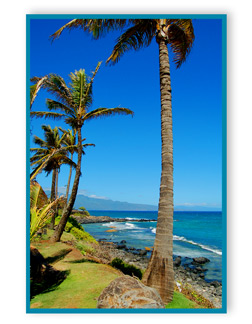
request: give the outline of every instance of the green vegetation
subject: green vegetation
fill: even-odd
[[[96,308],[97,300],[98,297],[104,288],[109,285],[109,283],[120,275],[118,271],[107,265],[99,264],[87,261],[84,259],[82,254],[73,248],[71,253],[66,254],[64,258],[53,264],[56,269],[70,272],[66,279],[54,290],[35,296],[31,301],[31,308]],[[49,258],[53,256],[63,255],[62,251],[64,251],[69,248],[69,245],[59,242],[54,243],[46,242],[36,243],[34,245],[39,250],[45,258]],[[63,233],[62,239],[68,239],[73,236],[68,233]]]
[[[125,274],[132,276],[135,276],[139,278],[140,279],[142,279],[142,271],[138,268],[133,265],[131,265],[125,262],[119,258],[114,258],[111,263],[111,267],[112,266],[117,269],[121,271]]]
[[[52,201],[54,202],[48,203],[43,205],[43,207],[39,208],[39,203],[38,203],[40,198],[42,189],[41,186],[37,185],[31,185],[30,194],[30,238],[31,240],[36,236],[37,232],[43,228],[47,222],[51,219],[54,212],[52,208],[56,205],[59,200],[59,199]]]
[[[93,100],[93,93],[92,88],[94,78],[99,69],[101,62],[99,62],[90,79],[83,68],[70,74],[71,82],[68,87],[64,80],[61,76],[54,74],[49,74],[45,79],[41,87],[42,87],[55,96],[55,100],[50,98],[46,100],[47,107],[49,111],[31,111],[30,115],[39,118],[45,118],[62,119],[65,123],[69,125],[76,131],[77,141],[77,150],[78,154],[75,176],[70,197],[68,202],[64,209],[60,221],[51,238],[52,243],[59,241],[63,232],[68,219],[72,211],[76,198],[79,185],[79,181],[81,173],[81,164],[83,152],[83,145],[82,130],[84,123],[88,120],[115,115],[133,115],[132,111],[126,108],[99,108],[92,110],[90,110]],[[36,83],[40,81],[41,77],[35,77],[31,80]]]
[[[77,228],[73,227],[70,232],[77,240],[82,240],[92,243],[98,244],[98,242],[88,233],[84,231],[80,230]]]
[[[165,307],[165,308],[170,309],[177,309],[175,308],[182,309],[188,309],[195,308],[199,308],[201,307],[194,302],[186,298],[182,293],[175,291],[174,293],[172,302],[168,303]]]

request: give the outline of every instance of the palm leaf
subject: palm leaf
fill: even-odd
[[[141,20],[137,20],[137,23],[135,25],[128,29],[119,37],[110,57],[107,59],[106,63],[110,62],[114,64],[119,61],[122,55],[127,51],[131,49],[138,50],[149,45],[156,34],[156,22],[151,19],[143,19]]]
[[[102,117],[107,117],[113,115],[131,115],[133,116],[134,112],[129,109],[125,108],[121,108],[117,107],[118,108],[99,108],[94,110],[90,112],[85,115],[84,120],[89,120]]]
[[[51,118],[56,119],[54,120],[60,119],[66,115],[64,114],[57,113],[55,112],[39,111],[34,111],[30,112],[30,114],[31,117],[43,118],[48,119],[46,118]]]
[[[174,61],[178,69],[181,65],[186,59],[191,50],[194,39],[195,39],[193,27],[191,19],[176,19],[178,20],[173,20],[171,25],[169,26],[168,31],[168,35],[169,43],[171,47],[174,54]]]

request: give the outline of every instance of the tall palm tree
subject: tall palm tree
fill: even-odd
[[[66,132],[66,137],[65,135],[64,143],[69,146],[72,146],[72,149],[69,150],[71,157],[70,159],[73,160],[73,156],[75,152],[78,152],[76,144],[76,129],[69,129],[66,131],[62,130],[64,129],[59,128],[62,132]],[[72,167],[70,164],[70,169],[69,174],[65,199],[66,197],[65,206],[66,207],[68,199],[69,192],[70,186],[71,177],[72,173]],[[95,146],[95,144],[90,144],[86,143],[81,145],[83,146],[81,147],[85,148],[89,146]],[[85,154],[84,149],[82,152],[84,156]],[[81,141],[83,142],[87,139],[85,138]]]
[[[119,37],[110,57],[108,58],[107,63],[116,63],[122,56],[126,52],[131,49],[137,50],[150,44],[154,38],[158,44],[159,52],[160,88],[161,100],[161,129],[162,151],[162,166],[157,226],[154,248],[146,271],[143,278],[144,283],[157,289],[165,303],[172,300],[174,287],[173,257],[173,147],[172,117],[171,96],[170,68],[167,44],[169,45],[174,54],[174,61],[177,68],[184,62],[191,49],[194,39],[194,31],[191,19],[74,19],[55,32],[51,37],[54,39],[60,36],[64,29],[71,30],[77,28],[90,32],[95,39],[97,39],[107,32],[117,29],[122,30],[121,36]]]
[[[98,108],[94,110],[89,110],[92,104],[92,86],[94,78],[100,66],[101,62],[99,62],[90,80],[83,69],[70,74],[71,83],[68,87],[63,78],[58,75],[50,74],[42,86],[55,96],[57,100],[47,99],[47,106],[50,111],[45,111],[31,112],[31,116],[47,118],[62,119],[74,129],[76,129],[77,136],[78,158],[74,181],[70,197],[67,206],[64,210],[59,223],[51,239],[52,242],[60,241],[60,239],[75,202],[81,173],[81,163],[83,150],[82,145],[82,128],[85,122],[96,118],[118,114],[134,115],[132,111],[126,108]],[[33,80],[38,80],[41,78],[33,78]],[[59,112],[52,112],[52,110],[61,111]]]
[[[57,126],[53,130],[50,125],[43,125],[42,128],[44,131],[45,140],[42,139],[34,135],[34,143],[41,147],[35,148],[31,148],[30,150],[35,153],[30,159],[31,163],[31,167],[35,165],[36,169],[35,170],[40,168],[44,160],[49,156],[56,150],[62,149],[63,143],[66,134],[64,131],[62,136],[60,136]],[[76,167],[76,165],[67,155],[69,150],[73,149],[77,146],[71,145],[66,145],[63,151],[58,152],[51,157],[48,161],[44,169],[47,173],[47,175],[52,172],[52,178],[51,191],[50,202],[54,201],[57,197],[58,187],[58,175],[61,164],[67,164],[72,167]],[[53,215],[51,223],[51,227],[53,230],[55,218],[55,215]]]

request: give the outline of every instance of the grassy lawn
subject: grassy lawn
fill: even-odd
[[[35,242],[31,244],[38,249],[43,256],[49,260],[52,260],[53,267],[59,270],[70,270],[70,273],[66,279],[54,290],[35,296],[31,301],[31,308],[96,308],[98,298],[104,288],[109,285],[110,282],[122,274],[117,270],[107,265],[86,261],[80,251],[69,245],[61,242],[51,244],[47,241],[42,242]],[[199,306],[195,303],[187,298],[182,294],[178,292],[174,292],[174,300],[165,307],[168,308],[198,308]],[[65,233],[61,240],[67,240],[71,239],[71,234]]]

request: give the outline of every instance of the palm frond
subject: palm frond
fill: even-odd
[[[37,81],[34,85],[30,86],[30,110],[31,108],[33,103],[38,93],[38,92],[43,84],[47,78],[47,76],[46,76],[42,78],[41,78],[38,80]]]
[[[31,117],[43,118],[48,119],[46,118],[51,118],[56,120],[59,119],[63,118],[66,115],[64,114],[54,112],[40,111],[34,111],[30,112],[30,114]]]
[[[194,31],[192,21],[191,19],[175,19],[177,20],[172,20],[172,22],[168,29],[168,35],[169,43],[171,47],[174,54],[174,61],[178,69],[181,65],[186,59],[191,50],[195,38]]]
[[[82,30],[90,32],[95,39],[99,38],[107,32],[112,30],[119,29],[123,28],[130,20],[122,19],[74,19],[69,22],[63,26],[53,34],[50,37],[53,41],[58,38],[59,38],[63,31],[65,30],[82,29]]]
[[[107,117],[113,115],[132,115],[132,117],[134,113],[130,109],[117,107],[118,108],[99,108],[94,110],[90,112],[85,115],[84,120],[89,120],[102,117]]]
[[[110,57],[107,59],[106,63],[110,63],[114,64],[119,61],[122,55],[127,51],[131,49],[138,50],[149,45],[156,34],[156,23],[151,19],[139,19],[133,26],[128,29],[119,37]]]
[[[47,107],[50,111],[53,110],[60,110],[64,113],[70,114],[74,116],[74,110],[72,108],[65,105],[64,104],[54,100],[50,99],[46,99],[46,103]]]

